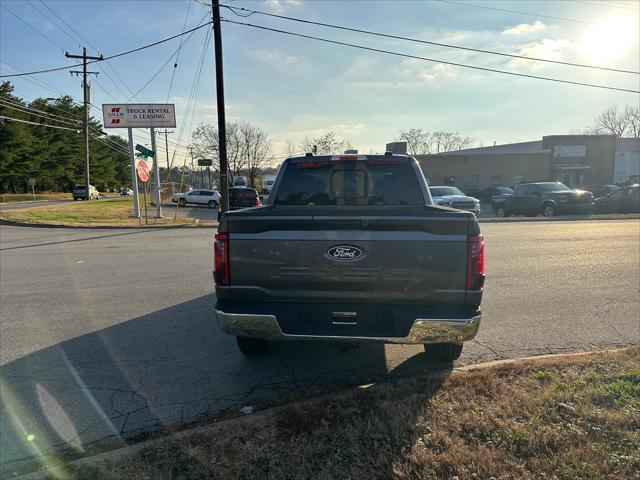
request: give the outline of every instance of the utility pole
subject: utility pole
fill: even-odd
[[[169,185],[171,177],[171,172],[169,159],[168,138],[168,134],[170,133],[174,133],[174,131],[169,131],[165,129],[164,131],[158,131],[157,133],[166,135],[165,136],[165,142],[166,156],[167,170],[167,174],[166,178],[167,186]],[[173,185],[172,188],[171,192],[173,195]]]
[[[219,155],[220,169],[220,183],[221,205],[220,212],[225,213],[228,209],[229,204],[228,189],[228,172],[226,142],[226,125],[224,95],[223,72],[223,63],[221,29],[220,12],[220,4],[219,0],[212,0],[212,15],[214,36],[216,79],[218,130]]]
[[[193,176],[193,184],[192,188],[196,188],[196,183],[197,175],[195,175],[194,171],[193,152],[193,146],[189,146],[191,157],[191,171],[194,175]]]
[[[85,173],[85,191],[86,193],[85,200],[90,200],[90,176],[89,153],[89,113],[90,93],[87,78],[88,75],[98,75],[98,72],[87,72],[87,60],[94,60],[98,61],[103,60],[103,56],[96,57],[92,56],[87,56],[86,47],[83,47],[83,55],[72,55],[65,51],[65,57],[75,59],[83,59],[83,68],[82,72],[76,71],[72,71],[69,73],[83,76],[84,110],[83,118],[84,138]]]

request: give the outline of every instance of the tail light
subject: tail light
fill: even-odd
[[[467,245],[467,290],[478,290],[483,287],[485,278],[485,243],[481,234],[468,236]]]
[[[255,206],[259,206],[261,205],[260,198],[258,197],[256,197],[255,204]]]
[[[229,285],[230,281],[229,256],[229,238],[227,234],[215,234],[214,251],[214,280],[217,285]]]

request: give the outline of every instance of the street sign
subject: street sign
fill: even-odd
[[[103,120],[104,128],[133,128],[176,127],[175,104],[103,104]]]
[[[36,183],[36,179],[34,178],[29,178],[28,180],[28,184],[33,187]]]
[[[213,161],[210,159],[198,159],[197,162],[198,162],[198,166],[211,166],[213,165]]]
[[[143,155],[147,157],[151,156],[155,158],[155,153],[154,151],[143,146],[139,144],[136,144],[135,149],[135,150],[139,152]]]
[[[136,169],[138,177],[144,182],[148,181],[150,177],[150,168],[147,162],[143,160],[139,160],[137,163]]]

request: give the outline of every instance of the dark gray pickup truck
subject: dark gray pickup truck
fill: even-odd
[[[484,282],[484,242],[475,216],[471,213],[434,205],[421,170],[415,158],[398,155],[368,155],[308,156],[287,159],[280,169],[267,205],[260,207],[226,213],[221,220],[215,242],[216,318],[222,331],[235,336],[241,351],[249,356],[266,353],[269,340],[301,340],[306,339],[353,342],[370,341],[425,345],[426,354],[437,361],[450,361],[459,357],[464,341],[472,339],[477,333],[481,319],[480,306]]]

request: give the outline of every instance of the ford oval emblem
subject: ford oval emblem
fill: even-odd
[[[354,246],[344,245],[336,246],[329,249],[327,252],[328,257],[335,260],[354,260],[359,258],[363,255],[363,251],[359,248]]]

